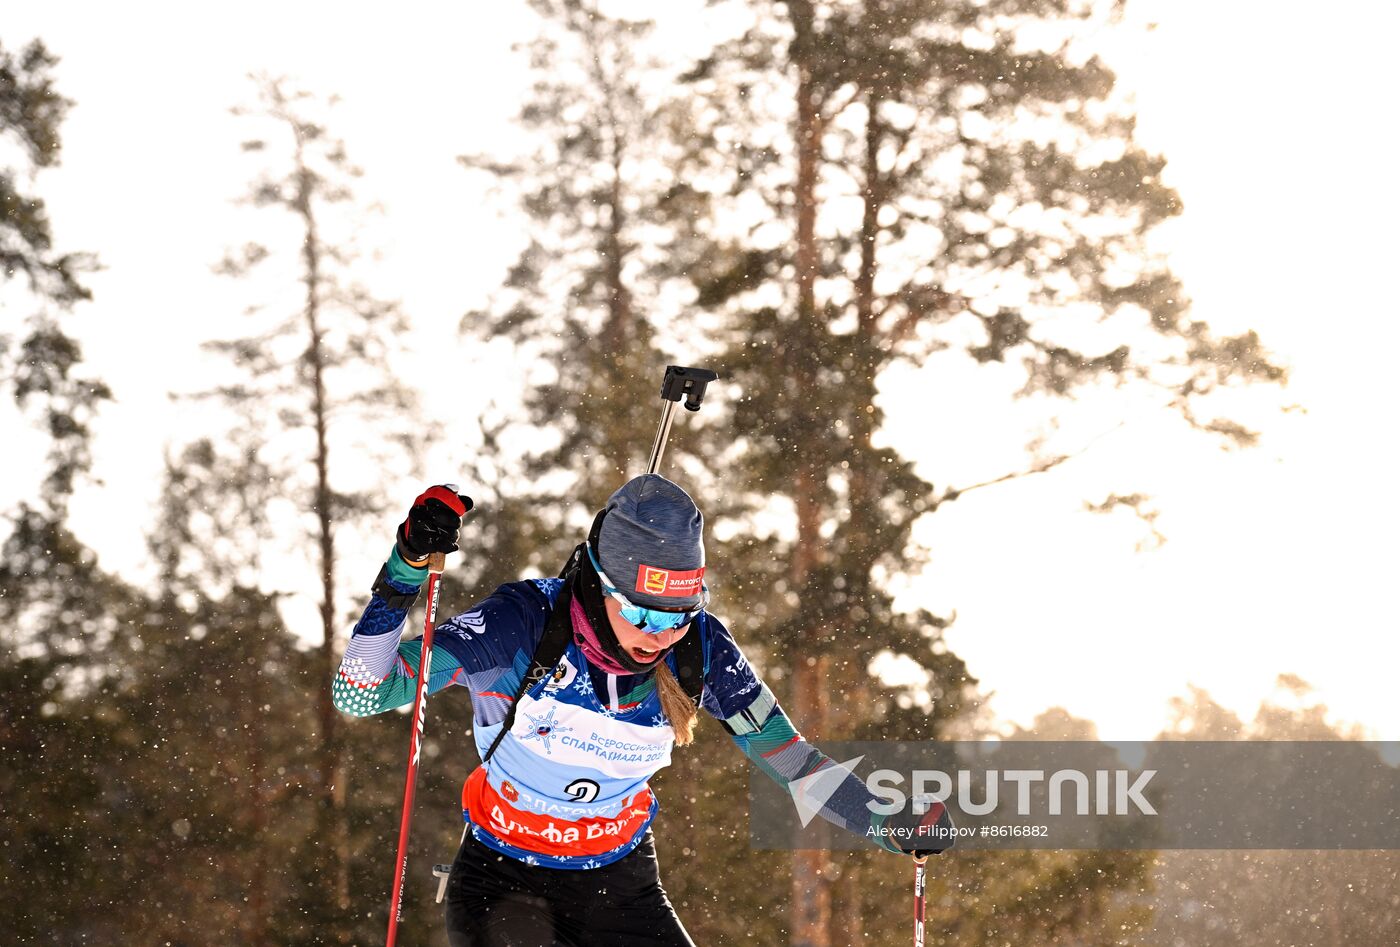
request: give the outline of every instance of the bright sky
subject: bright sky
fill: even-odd
[[[1400,198],[1383,175],[1395,142],[1392,77],[1384,69],[1400,14],[1385,5],[1348,0],[1303,15],[1263,1],[1131,0],[1129,29],[1105,40],[1105,54],[1136,98],[1143,141],[1168,155],[1167,180],[1181,191],[1188,211],[1161,240],[1194,297],[1196,315],[1229,332],[1255,327],[1294,373],[1282,403],[1300,402],[1308,412],[1270,415],[1260,449],[1231,453],[1147,407],[1088,412],[1064,447],[1129,422],[1058,472],[970,494],[927,520],[919,536],[932,549],[932,568],[904,599],[959,614],[949,642],[994,693],[993,710],[1022,724],[1052,704],[1097,721],[1105,738],[1148,738],[1164,723],[1167,700],[1193,683],[1248,714],[1285,670],[1310,680],[1339,717],[1364,722],[1379,738],[1400,739],[1400,706],[1391,693],[1400,640],[1394,600],[1400,504],[1390,486],[1395,464],[1392,371],[1400,330],[1388,273],[1397,253]],[[524,73],[509,48],[531,29],[520,5],[495,5],[488,24],[464,5],[399,4],[392,16],[367,5],[253,2],[224,6],[46,3],[7,9],[3,38],[11,49],[38,34],[60,55],[59,88],[78,103],[64,129],[64,166],[40,179],[62,247],[96,250],[107,269],[90,280],[97,298],[72,321],[93,370],[118,392],[98,426],[97,468],[106,485],[79,502],[80,532],[111,566],[139,575],[165,438],[188,422],[166,392],[200,387],[202,339],[235,333],[237,309],[208,266],[242,238],[230,200],[247,179],[236,148],[243,135],[226,108],[250,99],[249,71],[287,73],[344,99],[336,128],[367,173],[360,191],[386,208],[365,237],[384,251],[373,282],[404,301],[420,340],[454,339],[459,316],[497,285],[520,237],[514,219],[493,209],[483,180],[459,169],[454,156],[507,142]],[[1019,467],[1027,414],[1007,407],[985,377],[935,377],[924,403],[897,377],[887,387],[891,438],[920,459],[923,473],[941,485],[974,483]],[[1129,515],[1089,516],[1081,507],[1112,491],[1152,493],[1168,543],[1153,552],[1133,552],[1143,527]],[[488,389],[468,350],[455,350],[459,371],[428,397],[469,419]],[[13,469],[0,482],[0,500],[20,496],[33,486]],[[679,17],[667,22],[677,41],[695,31]]]

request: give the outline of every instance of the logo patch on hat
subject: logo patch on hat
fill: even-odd
[[[690,571],[669,570],[643,564],[639,566],[635,586],[639,592],[660,597],[693,597],[701,594],[703,583],[704,567]]]

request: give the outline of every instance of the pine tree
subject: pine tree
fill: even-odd
[[[341,628],[353,612],[350,597],[343,596],[336,536],[376,509],[374,487],[382,484],[364,471],[404,471],[416,453],[411,394],[390,377],[390,358],[407,323],[395,305],[376,297],[357,276],[354,231],[357,219],[351,184],[360,173],[322,119],[327,105],[275,78],[262,78],[256,108],[234,110],[257,128],[242,148],[265,163],[246,196],[251,208],[280,212],[276,218],[260,215],[268,239],[250,241],[219,264],[219,271],[237,279],[259,271],[273,284],[282,279],[282,295],[258,301],[247,310],[254,327],[249,336],[208,344],[233,362],[235,378],[210,393],[230,411],[233,426],[251,424],[254,457],[280,482],[281,497],[306,531],[280,540],[316,563],[321,639],[318,650],[322,684],[309,692],[316,706],[316,858],[322,868],[319,899],[330,902],[323,923],[328,940],[345,943],[352,938],[350,889],[352,844],[347,805],[348,775],[343,721],[331,702],[329,682],[339,665]],[[262,576],[258,587],[269,588],[270,576]]]
[[[1043,456],[986,484],[936,487],[916,476],[907,457],[874,438],[881,426],[880,383],[892,367],[936,365],[959,357],[985,367],[1020,363],[1020,395],[1037,399],[1051,415],[1071,411],[1078,393],[1151,390],[1195,426],[1247,444],[1253,434],[1231,418],[1201,419],[1210,392],[1244,382],[1284,380],[1253,333],[1222,339],[1190,316],[1185,290],[1144,243],[1153,226],[1181,211],[1179,199],[1161,180],[1163,161],[1135,145],[1132,120],[1112,98],[1113,74],[1069,38],[1096,14],[1092,5],[1072,2],[925,3],[875,0],[821,3],[755,3],[753,28],[700,63],[687,77],[694,94],[682,221],[693,224],[676,264],[694,277],[697,307],[725,317],[733,343],[721,361],[743,393],[724,434],[744,447],[724,479],[748,487],[746,521],[790,509],[790,534],[759,542],[743,528],[719,557],[761,592],[774,665],[794,668],[784,699],[797,724],[819,739],[868,732],[934,738],[970,697],[967,673],[942,644],[940,618],[894,612],[885,580],[917,569],[907,558],[912,523],[972,488],[1051,468],[1067,455]],[[821,853],[796,853],[792,873],[793,943],[820,945],[843,940],[831,908],[836,867]],[[920,721],[874,698],[866,667],[882,651],[911,656],[928,670],[934,713]],[[858,695],[834,706],[828,694]]]
[[[8,895],[0,909],[0,924],[9,942],[20,944],[75,943],[90,935],[93,942],[113,942],[101,932],[119,928],[106,917],[126,903],[140,877],[125,860],[134,839],[142,839],[150,825],[128,806],[132,783],[140,777],[142,736],[124,720],[116,704],[129,678],[125,662],[153,618],[138,591],[100,569],[92,551],[77,541],[65,526],[40,517],[26,517],[5,540],[0,568],[0,686],[7,697],[0,706],[0,793],[7,816],[0,837],[6,856],[2,874]]]
[[[130,717],[158,737],[146,765],[141,798],[159,824],[147,876],[169,880],[153,883],[148,907],[161,926],[148,923],[145,935],[189,940],[212,928],[245,943],[264,943],[299,932],[306,924],[299,915],[311,886],[296,854],[313,842],[317,776],[304,751],[316,738],[315,695],[325,684],[318,655],[301,649],[279,613],[279,592],[261,589],[268,553],[277,548],[276,514],[281,481],[257,454],[262,431],[247,425],[227,432],[220,440],[198,439],[167,458],[161,510],[148,539],[159,572],[154,609],[163,619],[143,635],[143,648],[129,660],[137,683],[124,696]],[[219,873],[191,872],[191,864],[218,864]],[[180,908],[192,900],[203,906],[197,917]],[[224,883],[230,875],[242,879],[236,889]]]
[[[1168,947],[1179,944],[1219,945],[1243,943],[1284,943],[1308,947],[1338,944],[1375,945],[1394,943],[1400,935],[1400,853],[1392,851],[1169,851],[1158,853],[1151,870],[1156,889],[1154,923],[1144,943]],[[1334,723],[1327,707],[1317,702],[1308,683],[1288,673],[1279,677],[1277,695],[1261,704],[1252,721],[1245,722],[1198,687],[1173,702],[1171,722],[1159,740],[1206,740],[1358,741],[1364,738],[1359,728]],[[1259,799],[1276,795],[1277,785],[1258,786]],[[1369,755],[1379,751],[1375,745],[1356,745],[1355,753]]]
[[[0,166],[0,290],[10,313],[31,312],[21,323],[6,325],[0,335],[0,385],[30,419],[38,423],[48,437],[46,473],[39,510],[57,518],[73,489],[75,478],[89,467],[89,423],[96,408],[111,395],[102,383],[75,374],[82,355],[78,343],[59,326],[59,314],[92,296],[80,278],[96,266],[90,254],[58,251],[44,200],[23,188],[41,172],[58,164],[61,153],[60,128],[71,102],[58,93],[51,73],[58,60],[37,39],[15,54],[0,45],[0,137],[22,164]],[[22,287],[11,282],[23,276]]]
[[[536,228],[491,324],[584,372],[559,371],[561,397],[537,396],[535,420],[561,428],[564,446],[531,471],[573,470],[578,484],[614,476],[621,465],[603,448],[624,411],[601,412],[603,400],[638,386],[604,365],[610,323],[641,290],[668,299],[678,278],[694,286],[683,320],[728,347],[718,361],[740,399],[706,452],[726,493],[710,517],[733,539],[711,548],[725,575],[720,606],[762,628],[768,647],[755,655],[798,724],[815,737],[936,737],[975,703],[974,681],[943,642],[944,617],[894,611],[888,578],[918,570],[909,555],[913,522],[972,489],[1052,468],[1068,458],[1055,452],[985,483],[935,487],[916,475],[907,456],[880,443],[879,384],[891,367],[960,357],[980,366],[1020,365],[1022,392],[1051,414],[1071,411],[1077,393],[1151,389],[1192,425],[1247,444],[1253,434],[1227,417],[1201,421],[1210,392],[1244,382],[1284,380],[1252,333],[1221,339],[1190,317],[1183,288],[1144,248],[1151,227],[1179,211],[1179,200],[1159,179],[1163,161],[1133,144],[1131,120],[1112,98],[1112,73],[1075,45],[1056,45],[1092,14],[1084,5],[1011,1],[999,4],[757,4],[754,29],[696,65],[679,95],[656,108],[646,127],[673,133],[645,150],[677,166],[674,176],[619,173],[607,143],[644,140],[645,130],[619,135],[610,122],[630,111],[605,108],[616,81],[590,63],[621,61],[614,47],[588,43],[609,22],[579,4],[541,5],[585,58],[574,73],[557,34],[536,46],[534,60],[566,76],[540,85],[524,117],[560,143],[518,175]],[[742,808],[743,760],[703,740],[657,781],[686,795],[682,825],[662,818],[657,830],[687,856],[667,878],[673,895],[700,937],[781,936],[780,904],[794,904],[793,941],[814,944],[854,937],[896,938],[879,909],[891,874],[877,852],[840,859],[799,853],[788,882],[772,857],[751,853],[731,819]],[[1141,886],[1142,858],[991,857],[962,860],[934,883],[934,922],[974,943],[1036,936],[1105,938]],[[611,183],[633,184],[632,207],[650,214],[641,254],[665,249],[622,294],[604,276],[629,271],[606,225],[616,219]],[[867,671],[871,658],[890,652],[913,657],[928,670],[927,701],[891,696]],[[719,893],[704,882],[720,864],[733,876],[741,863],[754,881]],[[1065,315],[1112,330],[1083,351],[1083,331],[1064,330]],[[1057,879],[1058,908],[1012,908]],[[790,531],[754,528],[777,511],[790,511]],[[1039,49],[1017,38],[1038,31],[1055,39]],[[987,910],[964,910],[960,889]]]
[[[37,40],[16,52],[0,46],[0,138],[8,164],[0,164],[0,296],[6,316],[0,331],[0,393],[15,406],[3,408],[6,416],[39,429],[42,455],[12,457],[14,467],[37,473],[33,494],[4,511],[5,529],[0,554],[0,687],[7,697],[0,708],[0,798],[4,799],[5,903],[0,909],[0,927],[14,943],[73,942],[99,925],[94,919],[129,891],[130,876],[112,869],[110,856],[131,821],[111,804],[132,772],[124,729],[112,710],[112,697],[123,678],[122,660],[146,617],[137,592],[99,567],[95,554],[72,533],[68,503],[90,466],[91,419],[110,392],[101,382],[81,375],[82,350],[65,325],[75,306],[91,297],[81,278],[96,265],[89,254],[61,251],[44,200],[34,191],[44,171],[60,163],[62,123],[72,103],[58,92],[52,73],[57,59]],[[93,876],[80,891],[72,883],[77,875]]]
[[[466,332],[511,339],[521,363],[548,366],[525,376],[527,425],[544,432],[505,492],[522,504],[512,523],[530,523],[518,551],[543,569],[555,571],[602,500],[645,464],[646,439],[654,427],[664,353],[677,341],[657,332],[664,304],[657,274],[666,249],[657,204],[670,182],[660,151],[666,144],[657,90],[663,72],[644,52],[650,23],[609,17],[584,0],[531,0],[543,28],[527,50],[536,77],[518,120],[538,144],[532,153],[513,158],[472,156],[461,159],[470,168],[488,171],[513,188],[529,221],[528,242],[490,308],[463,320]]]
[[[0,136],[21,164],[0,166],[0,292],[12,320],[0,333],[0,385],[23,418],[38,427],[46,437],[47,457],[31,466],[45,472],[34,499],[23,501],[11,516],[14,532],[10,542],[26,549],[41,548],[47,536],[54,549],[65,544],[59,535],[76,478],[90,467],[90,420],[110,393],[103,383],[78,375],[82,348],[59,324],[59,316],[92,296],[80,278],[96,265],[90,254],[58,251],[44,200],[23,188],[44,170],[59,164],[61,151],[60,128],[71,102],[57,93],[51,72],[58,61],[38,39],[16,54],[0,46]],[[5,590],[10,597],[24,595],[23,587]]]
[[[502,462],[503,494],[469,524],[476,542],[488,542],[504,578],[555,572],[610,492],[643,469],[660,402],[656,395],[666,363],[701,364],[714,344],[674,300],[685,279],[668,263],[684,193],[670,169],[679,149],[673,140],[673,71],[647,54],[651,24],[604,15],[593,4],[569,0],[539,0],[540,34],[526,50],[536,78],[519,117],[539,145],[528,155],[465,158],[468,167],[489,170],[514,189],[529,223],[528,242],[491,307],[463,321],[468,333],[510,338],[521,364],[549,365],[537,375],[527,374],[527,425],[538,445],[517,469]],[[749,852],[742,814],[749,764],[717,726],[701,724],[696,743],[679,751],[653,783],[663,808],[655,824],[667,890],[696,942],[779,941],[783,914],[772,909],[772,891],[759,880],[779,859]],[[691,491],[708,517],[723,505],[697,454],[699,428],[703,415],[679,419],[662,472]],[[720,615],[734,598],[727,589],[734,575],[720,565]],[[719,877],[741,877],[736,884],[716,884]]]

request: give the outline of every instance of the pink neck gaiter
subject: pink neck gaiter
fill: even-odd
[[[617,675],[630,675],[634,673],[622,666],[606,655],[583,608],[576,598],[570,597],[570,614],[575,642],[579,645],[588,661],[607,673]]]

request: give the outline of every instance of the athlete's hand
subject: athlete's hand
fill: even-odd
[[[954,845],[954,825],[945,805],[941,801],[927,800],[927,809],[921,813],[916,811],[921,803],[916,799],[911,799],[908,808],[890,816],[887,825],[898,830],[891,837],[900,849],[916,858],[922,858],[945,851]]]
[[[463,516],[474,507],[470,497],[458,493],[456,484],[445,484],[428,488],[414,502],[405,520],[397,531],[397,545],[400,557],[410,565],[421,567],[433,553],[449,553],[458,550],[457,538]]]

